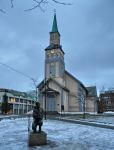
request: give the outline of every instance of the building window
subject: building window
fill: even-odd
[[[60,64],[59,67],[60,76],[62,76],[63,78],[64,72],[64,64]]]
[[[20,99],[20,103],[23,103],[23,99]]]
[[[50,66],[50,76],[55,76],[55,63],[51,63]]]

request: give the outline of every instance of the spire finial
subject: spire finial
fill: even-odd
[[[54,14],[56,14],[56,9],[54,9]]]

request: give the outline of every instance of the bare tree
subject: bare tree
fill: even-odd
[[[78,99],[79,103],[80,101],[82,111],[83,113],[83,119],[85,119],[85,115],[86,103],[86,94],[82,89],[78,92],[78,96],[75,98]]]
[[[79,90],[75,89],[76,91],[70,94],[74,97],[75,97],[76,102],[79,102],[80,107],[80,111],[83,112],[83,119],[85,119],[86,103],[86,93],[82,87],[80,87]]]
[[[28,11],[34,10],[34,9],[38,8],[42,11],[44,12],[44,10],[42,6],[42,5],[47,4],[51,2],[53,2],[57,4],[64,5],[73,5],[71,3],[63,2],[63,0],[62,1],[60,0],[31,0],[31,2],[34,2],[34,6],[30,8],[23,10],[27,12]],[[10,0],[10,4],[12,9],[14,6],[14,1],[17,1],[15,0]],[[0,8],[0,12],[5,13],[6,13],[4,9]]]

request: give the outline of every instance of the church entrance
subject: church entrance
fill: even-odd
[[[52,95],[48,95],[47,102],[47,111],[56,111],[56,100],[54,94],[50,94]]]
[[[48,98],[47,105],[47,111],[55,111],[56,107],[55,109],[55,98]]]

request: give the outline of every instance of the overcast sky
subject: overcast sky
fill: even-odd
[[[32,11],[28,12],[24,12],[23,10],[32,7],[34,3],[29,0],[15,0],[13,9],[10,8],[10,4],[8,0],[0,0],[0,7],[6,11],[6,14],[0,13],[0,62],[7,64],[16,69],[36,79],[38,84],[43,78],[44,74],[44,50],[49,44],[49,32],[51,31],[53,19],[53,9],[56,9],[58,28],[61,35],[61,44],[63,49],[65,53],[65,64],[66,70],[72,74],[86,86],[96,85],[99,91],[104,85],[105,89],[114,87],[114,0],[66,0],[67,2],[71,2],[74,4],[71,6],[66,6],[54,4],[51,0],[49,4],[43,5],[42,6],[45,11],[44,13],[38,8]],[[31,90],[35,88],[31,80],[20,74],[15,72],[4,66],[0,64],[0,88],[8,88],[17,90],[22,91]]]

